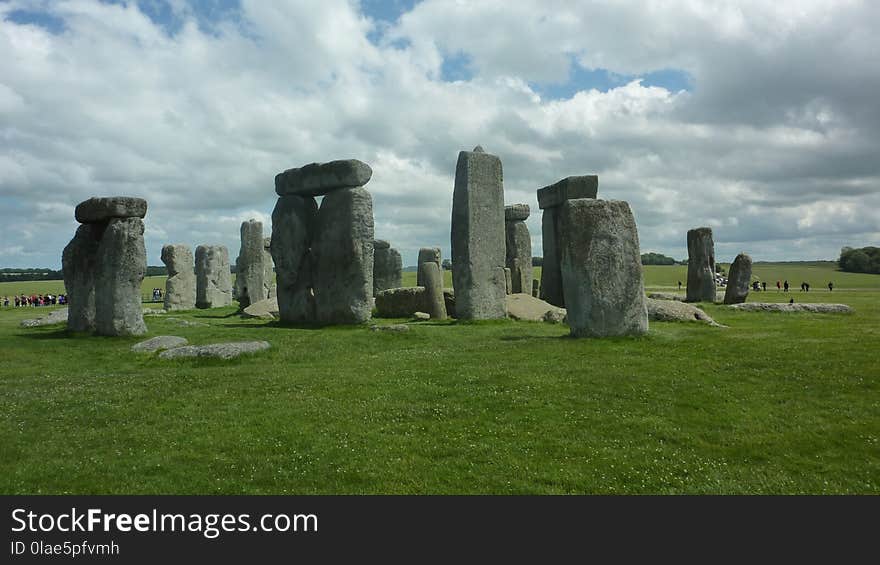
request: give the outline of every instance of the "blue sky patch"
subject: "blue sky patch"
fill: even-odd
[[[58,34],[64,31],[65,27],[63,19],[57,17],[43,12],[23,10],[15,10],[10,12],[6,15],[6,19],[17,24],[26,25],[33,25],[41,27],[54,34]]]
[[[672,92],[683,90],[689,91],[693,89],[693,82],[691,78],[686,72],[674,69],[664,69],[644,74],[620,74],[604,69],[586,69],[573,61],[571,65],[568,80],[563,83],[530,83],[530,87],[543,98],[552,100],[569,99],[578,92],[593,89],[603,92],[622,86],[641,77],[643,86],[655,86],[664,88]]]

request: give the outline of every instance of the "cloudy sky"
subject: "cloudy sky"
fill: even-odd
[[[0,267],[60,266],[61,250],[75,230],[74,204],[94,195],[137,195],[149,200],[146,237],[149,263],[157,266],[163,243],[224,243],[237,255],[239,222],[252,217],[264,219],[268,236],[276,172],[316,161],[356,157],[372,165],[376,237],[390,240],[412,265],[420,246],[441,246],[448,257],[453,174],[458,151],[480,145],[503,160],[506,203],[530,203],[533,254],[541,255],[540,219],[535,190],[570,175],[598,174],[600,197],[629,201],[636,215],[643,250],[686,257],[685,230],[705,224],[714,227],[717,257],[726,262],[743,249],[759,260],[836,258],[842,246],[880,245],[880,1],[705,1],[407,0],[138,0],[0,0]]]

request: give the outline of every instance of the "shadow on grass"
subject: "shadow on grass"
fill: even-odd
[[[87,337],[91,337],[91,334],[87,333],[77,333],[68,331],[66,328],[48,330],[42,329],[38,331],[32,331],[36,328],[21,328],[22,331],[19,332],[19,336],[30,339],[38,340],[61,339],[65,339],[74,338],[78,336]]]

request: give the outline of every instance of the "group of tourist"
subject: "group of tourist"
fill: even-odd
[[[161,288],[153,288],[152,291],[152,299],[154,302],[158,302],[162,300],[163,296],[163,292]]]
[[[3,308],[16,307],[35,307],[42,306],[63,305],[67,304],[67,297],[63,294],[58,295],[48,294],[35,294],[29,296],[22,294],[13,296],[11,300],[8,296],[4,296],[2,302]]]

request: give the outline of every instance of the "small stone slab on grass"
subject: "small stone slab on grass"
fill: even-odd
[[[760,303],[755,302],[751,303],[732,304],[728,307],[739,310],[752,311],[783,312],[799,312],[822,313],[853,313],[854,311],[850,306],[843,304],[819,303]]]
[[[172,359],[202,357],[214,358],[218,358],[226,360],[234,358],[244,354],[254,353],[270,348],[269,342],[263,341],[247,341],[245,342],[234,342],[213,344],[197,346],[187,346],[166,350],[159,354],[159,358],[164,359]]]
[[[187,345],[189,341],[185,338],[176,336],[156,336],[156,337],[137,343],[131,347],[131,352],[152,352],[171,349]]]

